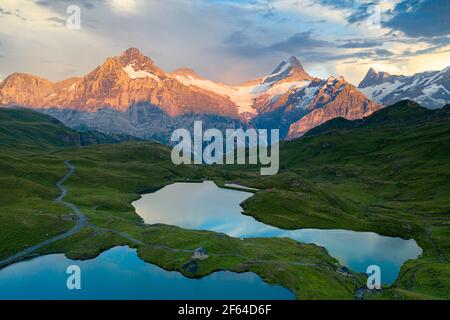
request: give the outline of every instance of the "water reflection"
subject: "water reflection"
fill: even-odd
[[[142,198],[133,203],[137,213],[142,217],[147,224],[160,223],[179,226],[186,229],[207,230],[224,233],[234,237],[244,238],[263,237],[288,237],[301,242],[312,243],[325,247],[331,255],[339,260],[341,264],[345,265],[356,271],[365,272],[368,266],[374,264],[381,267],[383,283],[392,283],[397,276],[401,266],[406,260],[416,258],[422,251],[415,241],[392,237],[383,236],[370,232],[359,232],[347,230],[333,230],[303,229],[290,231],[269,226],[241,213],[240,203],[254,194],[247,192],[219,188],[212,182],[208,181],[201,183],[177,183],[167,186],[155,193],[143,195]]]
[[[63,254],[48,255],[13,264],[0,270],[0,299],[4,300],[19,299],[39,299],[43,300],[64,299],[131,299],[172,300],[179,299],[183,300],[200,299],[252,299],[261,300],[294,299],[294,293],[280,286],[266,284],[260,277],[253,273],[217,272],[200,279],[189,279],[176,272],[167,271],[151,264],[146,263],[137,257],[136,250],[125,247],[116,247],[105,252],[95,259],[84,261],[75,261],[68,259]],[[81,268],[81,290],[68,290],[66,286],[67,277],[66,270],[68,266],[75,264]]]

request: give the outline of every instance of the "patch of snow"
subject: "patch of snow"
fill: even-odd
[[[428,87],[423,89],[422,92],[427,96],[431,96],[438,92],[441,89],[447,93],[448,94],[450,94],[448,90],[443,86],[441,85],[434,84]]]
[[[225,85],[208,80],[195,78],[189,75],[190,76],[185,76],[175,75],[175,78],[180,82],[187,86],[195,86],[205,90],[214,92],[221,95],[227,95],[231,88]]]
[[[296,105],[295,108],[307,109],[311,104],[313,101],[315,97],[315,93],[319,87],[320,86],[309,86],[303,89],[303,95],[299,104]]]
[[[437,81],[443,78],[448,71],[450,67],[446,67],[446,68],[438,72],[430,78],[428,79],[427,84],[432,84]]]
[[[231,87],[231,90],[228,96],[229,96],[230,100],[236,104],[239,108],[239,113],[245,113],[247,112],[251,114],[255,114],[257,113],[253,106],[254,100],[260,93],[257,86],[245,86],[239,87]]]
[[[403,84],[402,82],[397,80],[398,81],[393,82],[389,82],[383,83],[373,86],[358,89],[362,92],[370,99],[379,102],[381,102],[387,95],[396,90]]]
[[[441,107],[447,103],[448,103],[446,100],[433,98],[428,96],[429,95],[422,95],[414,99],[418,102],[418,103],[423,105],[427,105],[427,108],[432,109],[436,109]]]
[[[420,80],[420,78],[418,77],[414,77],[414,80],[408,85],[403,86],[400,88],[402,91],[406,91],[412,88],[415,88]]]
[[[187,86],[194,86],[200,88],[204,90],[209,91],[228,98],[239,107],[239,113],[250,113],[255,114],[256,110],[252,107],[253,103],[254,96],[251,92],[254,86],[242,87],[234,87],[228,86],[224,84],[218,83],[208,80],[195,78],[191,76],[187,76],[175,75],[175,77],[178,81]]]
[[[123,68],[122,68],[127,74],[128,75],[130,79],[146,78],[147,77],[155,80],[156,81],[161,81],[161,79],[157,76],[147,71],[143,70],[141,70],[135,71],[133,67],[134,67],[134,64],[130,64]]]
[[[302,88],[307,86],[312,82],[308,81],[294,81],[292,82],[288,82],[277,84],[272,86],[267,90],[267,94],[272,95],[276,95],[283,94],[291,90],[296,89]]]
[[[72,91],[76,89],[77,83],[76,82],[74,83],[70,86],[69,91]]]
[[[264,79],[258,84],[247,85],[231,86],[204,79],[199,79],[188,75],[188,76],[175,75],[174,77],[183,84],[187,86],[194,86],[207,91],[213,92],[222,96],[229,98],[232,102],[238,106],[240,114],[246,113],[255,114],[258,112],[253,108],[254,99],[265,94],[273,98],[290,90],[306,87],[310,84],[310,81],[301,81],[281,83],[279,84],[263,83]]]
[[[224,186],[229,187],[241,189],[245,190],[254,191],[259,191],[259,189],[250,187],[248,187],[241,185],[233,183],[225,183]]]
[[[264,78],[263,78],[262,82],[266,82],[267,79],[276,78],[281,75],[289,69],[292,65],[291,63],[285,61],[283,65],[281,67],[279,71],[268,76]],[[291,71],[289,75],[293,74],[292,73]]]

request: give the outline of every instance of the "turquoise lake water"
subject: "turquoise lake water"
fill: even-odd
[[[347,230],[323,230],[315,229],[285,230],[270,226],[258,221],[251,217],[242,214],[240,203],[252,196],[252,193],[222,188],[217,187],[213,182],[208,181],[201,183],[176,183],[165,187],[157,192],[143,195],[142,198],[132,203],[138,213],[144,220],[148,224],[160,223],[177,226],[188,229],[207,230],[224,233],[234,237],[243,238],[266,237],[287,237],[305,243],[313,243],[325,247],[331,256],[335,257],[339,262],[355,271],[365,273],[369,265],[376,265],[380,266],[382,283],[389,284],[395,280],[403,263],[409,259],[415,259],[423,252],[415,240],[384,236],[369,232],[359,232]]]
[[[127,247],[117,247],[109,250],[94,259],[83,261],[73,261],[60,254],[47,255],[16,263],[0,270],[0,299],[154,299],[158,300],[173,299],[263,299],[295,299],[294,294],[286,288],[267,284],[257,274],[249,273],[217,272],[200,279],[189,279],[176,272],[167,271],[156,266],[142,261],[137,255],[135,250]],[[312,243],[325,247],[329,253],[354,271],[365,272],[369,265],[378,265],[381,269],[382,283],[392,283],[396,278],[401,266],[406,260],[417,258],[422,251],[415,241],[392,237],[383,236],[369,232],[358,232],[347,230],[321,230],[315,229],[285,230],[266,225],[242,214],[241,202],[253,195],[248,192],[219,188],[212,182],[202,183],[178,183],[170,185],[152,194],[147,194],[133,203],[137,213],[149,224],[160,223],[179,226],[188,229],[209,230],[240,238],[265,237],[288,237],[301,242]],[[68,290],[66,284],[68,276],[65,271],[69,265],[78,265],[81,269],[81,290]]]
[[[105,299],[171,300],[178,299],[196,300],[201,299],[255,299],[260,300],[271,299],[295,299],[294,293],[280,286],[267,284],[260,277],[253,273],[217,272],[200,279],[189,279],[176,272],[167,271],[156,266],[145,262],[138,257],[135,250],[127,247],[115,247],[103,253],[97,258],[84,261],[72,261],[61,254],[47,255],[16,263],[0,270],[0,299]],[[66,272],[69,265],[78,265],[81,270],[81,290],[71,290],[67,289],[66,281],[69,276]]]

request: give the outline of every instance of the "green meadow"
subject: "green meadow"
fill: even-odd
[[[271,225],[287,229],[310,228],[341,228],[415,239],[424,251],[418,259],[405,263],[396,282],[391,286],[377,292],[364,291],[364,299],[448,299],[450,295],[449,237],[450,231],[450,107],[433,112],[409,102],[403,102],[382,110],[363,120],[355,121],[335,119],[313,130],[298,140],[282,143],[280,147],[280,173],[274,176],[260,177],[259,168],[251,166],[174,166],[170,160],[170,148],[154,142],[128,141],[129,137],[111,137],[91,132],[80,133],[67,128],[53,118],[22,109],[0,109],[0,260],[70,229],[75,223],[64,219],[71,209],[53,201],[59,195],[55,183],[68,172],[63,161],[68,160],[75,166],[75,173],[63,184],[70,190],[65,200],[76,205],[87,216],[89,225],[76,234],[40,249],[34,254],[63,253],[71,259],[89,259],[114,246],[125,245],[136,248],[141,259],[169,270],[176,270],[188,277],[200,277],[219,270],[256,273],[270,283],[279,284],[293,291],[299,299],[354,299],[356,290],[365,286],[365,275],[355,273],[347,277],[336,272],[339,263],[322,248],[285,239],[262,238],[241,240],[210,231],[194,231],[166,225],[145,225],[130,204],[142,193],[153,191],[178,181],[214,180],[220,185],[226,182],[237,182],[261,190],[242,204],[246,214]],[[206,247],[209,258],[203,261],[191,260],[192,250],[200,246]]]

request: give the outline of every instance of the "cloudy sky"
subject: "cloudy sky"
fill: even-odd
[[[236,83],[268,74],[282,61],[293,55],[297,56],[310,74],[323,78],[332,75],[342,75],[351,82],[357,84],[371,66],[394,74],[411,74],[427,70],[438,70],[450,65],[450,0],[182,0],[0,0],[0,79],[14,72],[32,73],[54,80],[85,74],[101,63],[106,57],[118,55],[128,47],[137,47],[165,70],[171,71],[179,67],[192,67],[202,76],[227,83]],[[76,30],[69,29],[66,23],[71,14],[66,9],[72,5],[79,6],[81,15],[81,28]]]

